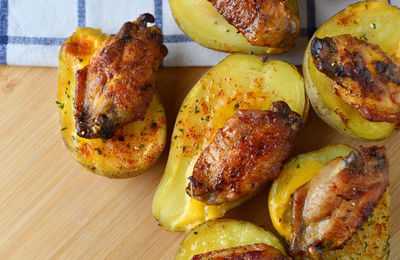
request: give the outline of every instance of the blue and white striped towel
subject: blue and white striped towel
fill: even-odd
[[[58,50],[64,40],[74,32],[76,27],[91,27],[100,28],[106,33],[116,33],[125,21],[134,20],[140,13],[149,12],[155,15],[157,25],[162,29],[169,52],[164,62],[164,66],[207,66],[214,65],[228,54],[207,49],[193,42],[178,28],[169,9],[168,0],[35,0],[0,0],[0,64],[36,66],[58,66]],[[303,53],[309,37],[319,25],[332,15],[351,3],[358,2],[357,0],[298,0],[302,25],[301,36],[295,48],[278,58],[300,65]],[[400,0],[391,0],[392,4],[400,6]]]

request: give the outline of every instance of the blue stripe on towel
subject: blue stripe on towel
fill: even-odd
[[[310,39],[314,33],[316,29],[316,13],[315,0],[307,0],[307,35]]]
[[[86,27],[86,0],[77,0],[77,21],[78,27]]]
[[[162,31],[163,29],[163,10],[162,0],[154,0],[154,11],[155,23]]]
[[[66,39],[66,38],[46,37],[35,37],[15,36],[9,36],[8,38],[8,42],[9,44],[28,45],[38,45],[57,46],[61,46]]]
[[[0,64],[6,64],[7,60],[7,50],[8,38],[7,34],[8,30],[8,0],[0,0]]]

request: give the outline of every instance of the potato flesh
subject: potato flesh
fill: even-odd
[[[273,225],[279,234],[283,236],[288,243],[290,243],[292,234],[291,219],[291,195],[300,187],[312,179],[327,162],[339,156],[346,156],[354,149],[344,145],[330,145],[320,150],[299,155],[288,162],[285,166],[279,178],[274,181],[271,187],[268,200],[269,211]],[[370,218],[365,222],[360,230],[351,238],[346,246],[340,250],[331,250],[323,254],[323,259],[335,259],[345,257],[344,259],[380,259],[387,258],[389,251],[388,238],[389,240],[389,213],[390,197],[387,191],[373,212]]]
[[[259,243],[264,243],[279,249],[282,253],[286,255],[283,247],[279,240],[271,233],[249,222],[234,220],[227,220],[222,219],[218,220],[214,220],[206,222],[189,231],[184,239],[174,260],[189,260],[195,255],[202,253],[211,252],[211,251]]]
[[[200,81],[194,86],[185,99],[178,115],[172,136],[170,152],[165,172],[153,200],[153,214],[163,228],[173,231],[184,231],[207,220],[222,217],[227,210],[236,206],[249,198],[244,198],[238,201],[221,205],[207,205],[191,198],[184,192],[188,182],[188,177],[192,175],[194,165],[200,154],[211,141],[215,134],[224,124],[232,116],[240,109],[268,109],[273,101],[282,100],[286,101],[292,109],[302,115],[306,108],[306,101],[303,80],[294,67],[284,62],[273,60],[265,63],[258,57],[250,55],[234,54],[229,56],[219,64],[206,73]]]
[[[251,45],[247,40],[234,26],[230,25],[211,3],[206,0],[170,0],[169,2],[172,13],[176,21],[182,30],[194,41],[208,48],[228,52],[251,53],[262,55],[263,54],[280,54],[286,51],[285,49],[277,48],[260,47]],[[297,3],[295,0],[289,2],[294,10],[298,10]]]
[[[146,114],[144,121],[140,121],[134,122],[123,127],[122,132],[125,140],[110,139],[105,141],[101,139],[87,139],[78,137],[76,131],[73,105],[75,94],[75,77],[76,71],[87,65],[95,50],[107,36],[100,31],[90,28],[79,28],[71,37],[67,39],[60,51],[59,78],[59,86],[57,100],[60,110],[60,120],[64,142],[73,157],[85,167],[95,173],[112,178],[125,178],[134,176],[139,174],[149,167],[160,155],[165,145],[166,131],[166,120],[163,107],[158,96],[155,95]],[[72,44],[78,44],[74,52],[71,48]],[[84,47],[86,51],[82,51]]]
[[[330,37],[343,34],[350,34],[358,38],[367,39],[369,43],[378,44],[386,53],[395,58],[400,58],[400,10],[390,5],[384,1],[376,2],[372,1],[370,2],[362,2],[352,5],[330,19],[316,31],[315,36],[319,38]],[[342,132],[358,139],[365,140],[380,140],[390,135],[396,127],[396,123],[376,122],[370,122],[362,117],[354,108],[340,99],[337,95],[333,93],[332,80],[317,70],[313,64],[308,46],[306,53],[305,62],[303,65],[309,68],[307,73],[309,73],[313,84],[316,88],[321,99],[312,98],[313,94],[309,94],[311,103],[321,117],[331,125]],[[320,102],[324,102],[326,109],[333,112],[323,111],[318,111],[321,106]],[[310,92],[309,87],[306,79],[307,92]],[[345,117],[345,122],[341,119]]]

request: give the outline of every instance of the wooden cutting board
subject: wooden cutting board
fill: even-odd
[[[57,107],[55,103],[57,90],[57,68],[0,67],[0,259],[86,258],[91,259],[111,258],[116,259],[173,259],[184,234],[168,232],[159,227],[151,214],[151,205],[153,196],[166,164],[168,148],[155,165],[141,176],[124,180],[113,180],[95,175],[85,170],[73,159],[65,148],[61,139]],[[165,68],[160,71],[159,84],[159,92],[166,109],[168,121],[168,139],[169,139],[179,107],[185,96],[207,68]],[[400,134],[396,133],[386,140],[376,143],[387,146],[391,167],[390,173],[392,202],[391,207],[391,259],[400,259]],[[305,127],[297,139],[294,153],[312,151],[333,143],[345,143],[356,147],[363,143],[352,140],[337,133],[323,122],[311,111]],[[267,189],[248,202],[228,213],[228,217],[248,220],[271,230],[272,228],[267,211]]]

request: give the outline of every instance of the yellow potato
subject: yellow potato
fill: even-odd
[[[284,254],[286,255],[283,247],[278,238],[277,238],[271,233],[251,223],[244,221],[224,219],[217,220],[212,220],[204,223],[189,231],[182,242],[179,250],[174,260],[190,260],[195,255],[212,251],[234,247],[249,245],[257,243],[264,243],[280,250]]]
[[[156,93],[153,98],[144,120],[131,123],[122,127],[122,134],[123,138],[113,138],[108,140],[96,139],[87,139],[78,137],[75,128],[74,105],[76,82],[76,71],[87,65],[95,50],[107,36],[99,30],[88,28],[77,28],[77,32],[67,39],[61,48],[59,58],[59,82],[58,93],[56,102],[59,108],[62,137],[67,148],[75,159],[92,172],[111,178],[126,178],[135,176],[141,173],[148,168],[160,155],[165,146],[166,140],[166,119],[163,107]]]
[[[188,35],[192,40],[208,48],[220,51],[236,53],[252,53],[261,55],[266,54],[280,54],[285,52],[294,46],[295,42],[286,48],[274,48],[255,46],[251,45],[243,35],[233,26],[227,22],[223,16],[219,14],[216,8],[207,0],[169,0],[170,7],[173,15],[177,23],[184,33]],[[298,11],[297,0],[290,0],[290,7],[297,15],[293,22],[297,25],[298,31],[300,27],[300,21],[298,15]]]
[[[278,179],[274,181],[271,187],[268,200],[269,211],[273,225],[279,234],[284,237],[287,242],[290,243],[292,234],[291,217],[291,195],[300,187],[312,179],[327,162],[339,156],[346,156],[354,149],[344,145],[330,145],[320,150],[298,155],[286,164]],[[389,252],[389,213],[390,199],[389,192],[387,191],[369,218],[357,233],[353,235],[346,246],[342,249],[329,251],[323,254],[323,259],[331,260],[340,259],[387,259]]]
[[[386,138],[395,130],[396,123],[376,122],[371,122],[363,118],[356,109],[346,103],[333,93],[332,80],[316,69],[312,61],[309,44],[304,55],[303,66],[303,72],[307,93],[313,108],[324,121],[340,132],[355,139],[366,141],[374,141]],[[368,1],[351,5],[331,18],[318,29],[310,41],[315,37],[322,38],[328,36],[330,37],[343,34],[349,34],[366,40],[370,43],[377,44],[388,54],[394,57],[400,57],[400,9],[390,5],[385,1]]]
[[[234,54],[229,56],[216,66],[208,71],[192,89],[184,100],[177,118],[172,136],[170,152],[165,172],[154,197],[152,211],[154,216],[163,228],[173,231],[185,231],[207,220],[222,217],[226,211],[238,205],[249,198],[243,198],[239,201],[220,205],[208,205],[193,199],[185,193],[185,189],[188,183],[188,177],[192,175],[194,165],[201,153],[211,141],[215,134],[225,123],[232,116],[240,109],[268,109],[273,101],[282,100],[287,102],[291,109],[306,117],[308,110],[308,103],[305,97],[304,83],[296,68],[284,62],[275,60],[264,63],[261,58],[253,55]]]

